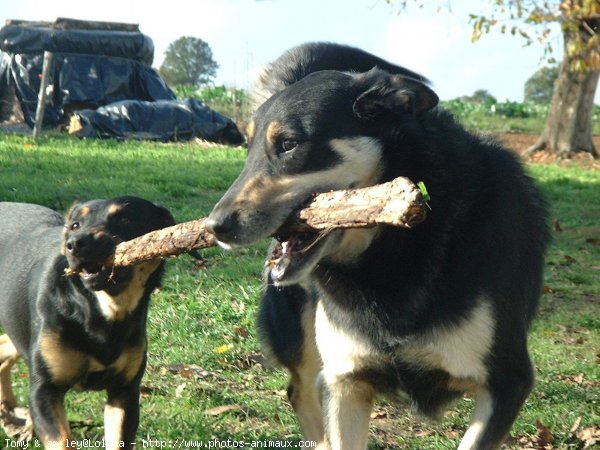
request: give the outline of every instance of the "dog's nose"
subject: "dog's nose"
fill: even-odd
[[[220,241],[226,242],[235,237],[235,230],[238,223],[237,214],[211,214],[208,218],[205,224],[206,229],[216,237]]]
[[[83,236],[73,236],[68,239],[66,243],[66,248],[68,252],[73,253],[80,251],[88,245],[94,238],[90,235],[85,235]]]

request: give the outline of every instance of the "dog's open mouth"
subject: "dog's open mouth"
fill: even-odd
[[[96,262],[86,261],[74,263],[72,261],[67,272],[70,275],[78,275],[82,280],[88,289],[97,291],[100,290],[104,290],[109,287],[115,287],[123,277],[122,270],[116,270],[113,266]]]
[[[278,282],[282,281],[290,275],[309,264],[312,259],[311,257],[316,250],[320,247],[320,241],[324,234],[316,232],[302,232],[294,234],[280,233],[276,234],[274,243],[271,247],[269,256],[266,263],[270,268],[273,281]]]
[[[109,269],[105,266],[100,264],[91,263],[91,264],[82,265],[78,270],[82,278],[87,281],[91,281],[99,278],[104,273]]]

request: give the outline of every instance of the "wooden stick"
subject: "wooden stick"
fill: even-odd
[[[366,188],[331,192],[319,194],[305,207],[289,220],[285,227],[291,231],[314,230],[321,230],[337,228],[361,228],[385,225],[405,227],[411,228],[425,219],[426,210],[421,191],[410,180],[401,177],[390,182]],[[196,249],[206,248],[216,245],[216,238],[204,228],[205,218],[154,231],[132,240],[120,243],[117,247],[112,264],[116,266],[128,266],[152,259],[177,255]]]

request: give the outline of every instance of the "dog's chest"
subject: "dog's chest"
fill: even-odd
[[[453,325],[433,327],[425,332],[399,339],[398,344],[390,348],[382,348],[362,334],[351,328],[333,322],[328,316],[323,303],[329,300],[322,298],[317,303],[315,322],[316,340],[323,362],[323,376],[332,381],[337,378],[367,370],[375,370],[380,371],[400,365],[412,367],[417,371],[441,370],[449,374],[450,378],[456,381],[479,384],[485,383],[487,376],[486,360],[493,342],[494,322],[490,305],[483,300],[462,320]]]
[[[129,382],[136,376],[143,364],[146,348],[145,342],[138,345],[129,345],[122,348],[110,362],[104,363],[92,355],[75,349],[56,332],[50,331],[42,331],[38,341],[40,355],[54,382],[58,384],[77,385],[87,389],[99,389],[119,378],[124,383]]]

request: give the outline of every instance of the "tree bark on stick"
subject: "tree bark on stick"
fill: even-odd
[[[420,189],[408,179],[401,177],[389,182],[366,188],[331,192],[319,194],[285,224],[285,228],[294,232],[306,230],[321,230],[337,228],[362,228],[383,225],[397,226],[411,228],[426,218],[426,206]],[[123,242],[118,245],[112,262],[113,266],[128,266],[152,259],[177,255],[197,249],[207,248],[216,245],[216,238],[204,228],[205,218],[154,231],[129,241]]]

